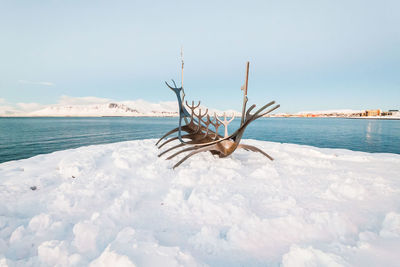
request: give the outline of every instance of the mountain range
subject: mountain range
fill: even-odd
[[[137,100],[133,101],[122,101],[120,102],[114,101],[106,103],[92,104],[74,104],[64,105],[60,104],[50,105],[34,111],[28,112],[23,112],[16,110],[4,110],[0,115],[1,116],[9,116],[46,117],[97,117],[112,116],[135,117],[142,117],[146,116],[159,117],[174,117],[178,116],[178,106],[176,102],[165,102],[153,103],[142,100]],[[214,109],[209,109],[208,114],[212,115],[216,112],[220,117],[225,111],[228,116],[232,116],[233,112],[236,116],[240,116],[240,112],[232,110],[222,111]],[[203,111],[207,109],[205,107],[199,106]]]

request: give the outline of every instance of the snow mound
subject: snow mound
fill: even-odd
[[[349,266],[342,258],[333,254],[323,252],[319,250],[313,249],[312,247],[304,248],[300,248],[296,246],[292,246],[289,252],[283,256],[283,267],[292,267],[323,266],[336,267]]]
[[[0,266],[240,266],[397,266],[400,239],[400,154],[375,154],[337,149],[323,149],[307,146],[248,140],[242,142],[258,146],[276,159],[272,162],[260,154],[241,150],[224,159],[217,158],[209,153],[202,153],[192,157],[175,170],[171,168],[179,158],[170,161],[157,157],[158,151],[154,144],[157,140],[141,140],[111,144],[83,147],[0,164]]]

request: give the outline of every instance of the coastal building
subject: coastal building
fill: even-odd
[[[381,114],[381,110],[377,109],[378,110],[366,110],[365,112],[365,116],[380,116]]]
[[[396,116],[400,117],[400,111],[398,110],[390,110],[388,111],[389,115]]]

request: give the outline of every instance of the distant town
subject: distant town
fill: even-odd
[[[270,117],[332,117],[355,118],[366,118],[389,119],[400,119],[400,111],[396,109],[385,111],[378,109],[372,110],[357,111],[349,110],[341,110],[323,111],[319,111],[301,112],[293,114],[283,113],[271,115]]]

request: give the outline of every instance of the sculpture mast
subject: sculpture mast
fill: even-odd
[[[185,94],[183,86],[183,78],[184,64],[183,47],[182,45],[181,47],[181,80],[182,96],[182,108],[184,108],[184,102]],[[184,118],[185,123],[187,124],[188,122],[188,120],[186,116]]]
[[[245,91],[242,93],[244,94],[243,99],[242,113],[241,120],[241,125],[243,125],[247,101],[248,101],[247,94],[248,84],[249,66],[249,62],[247,62],[247,67],[246,74],[245,83],[241,88],[241,90]]]
[[[183,46],[181,46],[181,86],[183,90],[183,77],[184,63],[183,48]]]

